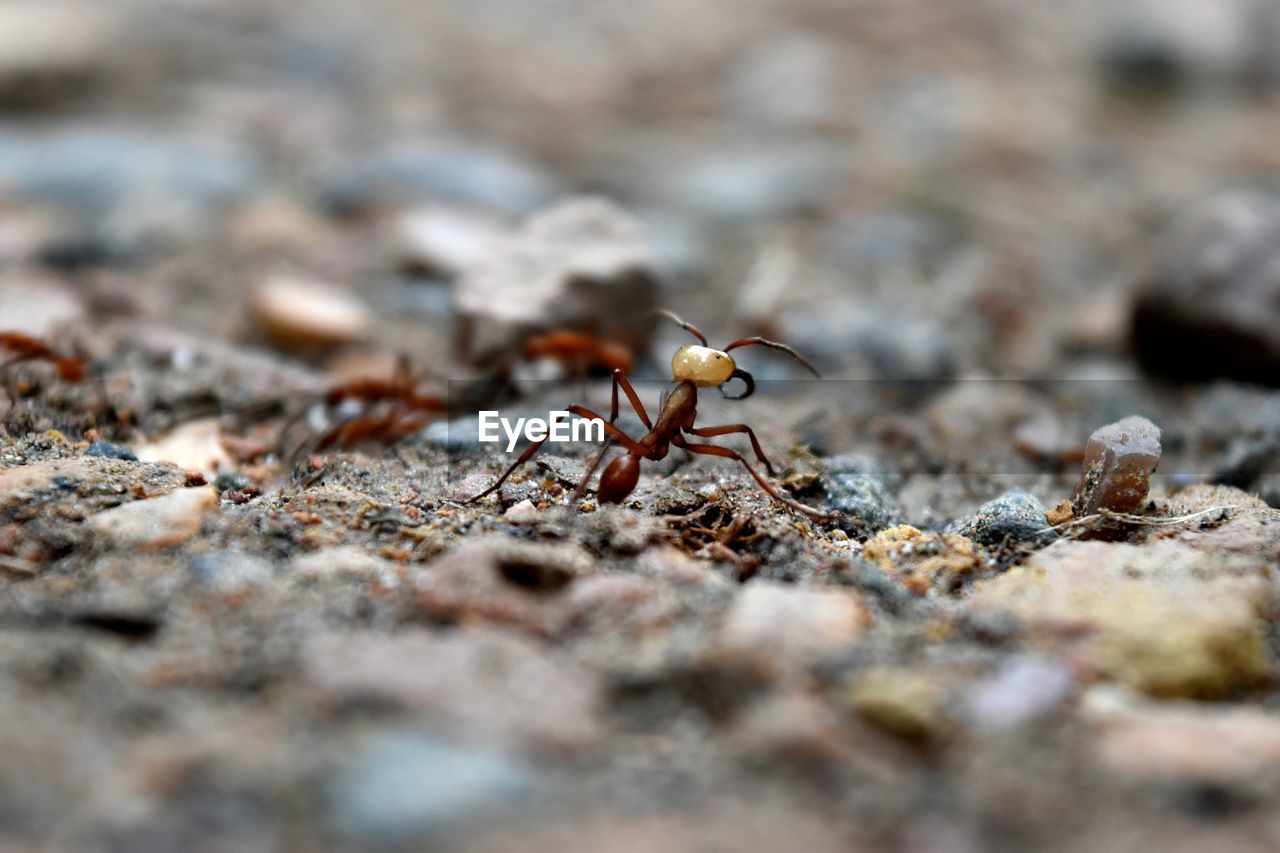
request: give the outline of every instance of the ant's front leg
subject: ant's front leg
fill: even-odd
[[[732,424],[731,425],[713,426],[698,428],[686,428],[684,432],[701,437],[715,437],[730,434],[747,433],[758,462],[763,465],[770,476],[774,476],[775,472],[770,462],[764,453],[755,433],[747,424]]]
[[[707,444],[691,444],[679,436],[673,438],[672,443],[694,454],[712,455],[735,460],[743,465],[751,476],[772,499],[794,510],[820,520],[828,520],[835,517],[835,513],[816,509],[783,496],[770,484],[736,451],[730,448]]]
[[[501,487],[514,471],[534,456],[546,442],[546,437],[529,445],[493,486],[462,502],[466,504],[472,503],[491,494]],[[642,458],[654,459],[653,450],[632,439],[612,423],[604,423],[605,430],[612,440],[627,448],[632,453]],[[568,411],[585,419],[605,421],[600,415],[582,406],[574,405],[568,407]]]
[[[615,425],[620,413],[619,400],[619,388],[621,387],[635,411],[647,429],[652,429],[652,423],[637,393],[621,369],[615,369],[612,374],[611,407],[608,424]],[[590,480],[614,444],[611,436],[605,443],[589,467],[574,493],[574,500],[579,499],[585,492]]]

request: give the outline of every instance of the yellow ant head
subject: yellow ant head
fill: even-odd
[[[672,360],[672,377],[678,382],[688,381],[699,387],[709,388],[719,386],[729,381],[734,375],[736,364],[733,358],[725,352],[701,345],[686,345],[677,350]]]

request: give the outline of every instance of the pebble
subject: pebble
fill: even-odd
[[[139,461],[139,458],[133,450],[127,447],[102,440],[98,440],[92,443],[85,452],[86,456],[110,458],[127,461]]]
[[[514,504],[503,513],[503,520],[512,524],[529,524],[535,522],[538,517],[538,511],[531,499],[525,499]]]
[[[1056,536],[1052,531],[1047,531],[1046,509],[1037,498],[1022,490],[1014,490],[984,504],[972,514],[958,520],[947,528],[947,532],[963,536],[980,545],[989,546],[1015,545],[1021,543],[1045,543]]]
[[[312,579],[339,577],[361,580],[376,579],[386,586],[393,587],[397,583],[395,567],[392,563],[357,546],[342,545],[301,554],[291,558],[288,565],[290,575]]]
[[[1086,445],[1083,471],[1075,490],[1072,505],[1078,518],[1104,510],[1123,513],[1134,513],[1140,509],[1147,496],[1151,474],[1155,471],[1161,456],[1161,430],[1147,419],[1139,416],[1131,416],[1093,431]]]
[[[964,536],[946,533],[925,532],[908,525],[900,525],[881,532],[864,544],[862,551],[863,558],[886,574],[899,580],[916,595],[924,595],[934,590],[949,593],[955,593],[967,582],[976,578],[985,565],[985,561],[972,542]]]
[[[1033,722],[1062,708],[1076,693],[1078,686],[1073,672],[1061,661],[1035,655],[1019,655],[1003,662],[993,675],[975,684],[966,692],[965,705],[968,715],[978,725],[989,730],[1005,730]]]
[[[373,319],[368,308],[348,291],[329,283],[290,276],[273,275],[259,281],[253,291],[253,308],[256,319],[273,343],[287,350],[304,350],[329,347],[361,341],[370,333]]]
[[[445,741],[410,730],[381,731],[356,750],[347,766],[332,780],[330,820],[339,834],[354,844],[383,847],[408,845],[496,817],[520,802],[533,786],[533,778],[520,762],[500,750]]]
[[[880,462],[869,456],[858,454],[848,454],[827,459],[821,481],[825,491],[825,508],[832,509],[858,520],[873,532],[892,526],[900,522],[902,514],[893,497],[894,479]]]
[[[779,659],[803,661],[840,653],[851,649],[870,623],[870,614],[857,594],[840,590],[803,588],[758,579],[745,586],[737,596],[720,631],[719,644],[721,650],[771,669]]]
[[[160,496],[142,500],[136,500],[98,513],[90,517],[89,522],[97,534],[109,540],[119,547],[130,547],[145,550],[168,548],[184,543],[200,533],[206,515],[218,506],[218,493],[207,486],[175,490]]]
[[[117,19],[107,8],[93,2],[68,2],[64,0],[11,0],[0,6],[0,107],[45,107],[50,102],[85,89],[109,72],[117,57],[115,40]]]
[[[187,564],[193,575],[204,585],[224,593],[240,592],[266,583],[274,577],[275,569],[271,561],[260,555],[235,551],[216,551],[193,556]]]
[[[1128,780],[1148,784],[1211,785],[1248,795],[1280,789],[1280,719],[1257,708],[1178,704],[1156,706],[1147,702],[1113,708],[1094,723],[1098,731],[1093,753],[1109,771]]]
[[[233,467],[233,461],[220,442],[221,429],[219,417],[211,417],[188,422],[175,428],[161,438],[138,447],[136,452],[139,459],[151,462],[162,462],[176,465],[186,471],[199,472],[212,480],[220,470]]]
[[[457,282],[453,295],[462,329],[464,356],[479,361],[508,356],[531,330],[594,328],[597,335],[641,351],[646,348],[660,289],[639,223],[611,202],[593,196],[568,199],[533,216],[512,236]]]
[[[453,279],[475,268],[500,245],[508,231],[495,219],[450,208],[435,206],[412,210],[401,215],[393,223],[394,256],[401,267],[415,273]]]
[[[935,679],[925,673],[895,668],[880,668],[866,672],[857,678],[848,695],[849,704],[862,720],[890,734],[908,741],[925,744],[941,741],[949,734],[951,726],[944,709],[945,696]]]
[[[1263,611],[1268,599],[1268,584],[1259,555],[1207,552],[1179,541],[1160,540],[1138,545],[1091,541],[1060,542],[1034,553],[1029,561],[977,587],[967,601],[968,614],[980,618],[1009,613],[1020,621],[1033,644],[1071,656],[1086,676],[1106,678],[1159,697],[1212,698],[1268,679],[1270,671]]]
[[[1280,198],[1247,194],[1230,194],[1211,199],[1175,236],[1149,281],[1140,287],[1133,314],[1132,339],[1140,363],[1150,373],[1186,380],[1206,380],[1223,377],[1273,386],[1280,385],[1280,301],[1274,297],[1280,285]]]

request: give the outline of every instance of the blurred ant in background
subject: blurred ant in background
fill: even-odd
[[[21,386],[18,378],[13,374],[19,365],[35,362],[43,362],[51,365],[57,376],[65,382],[81,383],[86,377],[86,360],[78,356],[65,355],[37,337],[17,331],[2,331],[0,337],[0,380],[11,405],[16,403],[26,389]]]
[[[672,444],[693,454],[720,456],[739,462],[771,498],[787,507],[819,519],[829,518],[832,514],[804,505],[781,495],[738,451],[709,443],[688,442],[686,435],[708,438],[745,432],[750,441],[757,460],[771,476],[775,473],[753,430],[745,423],[703,427],[695,427],[698,388],[719,387],[726,399],[744,399],[754,392],[755,384],[751,374],[739,367],[728,351],[757,344],[789,355],[818,377],[818,371],[791,347],[758,336],[736,340],[720,350],[711,347],[702,331],[668,311],[661,313],[697,338],[699,343],[679,347],[670,364],[675,388],[663,395],[656,425],[650,418],[639,397],[621,369],[613,369],[610,417],[605,425],[608,439],[576,490],[574,500],[583,494],[591,477],[615,442],[626,451],[603,469],[597,491],[600,503],[622,503],[637,486],[641,460],[657,461],[666,457]],[[620,388],[649,432],[637,441],[617,427]],[[534,456],[547,440],[534,441],[492,486],[464,502],[473,503],[493,493],[522,465]],[[583,418],[604,421],[601,416],[581,405],[570,405],[567,410]],[[736,378],[747,386],[741,394],[729,395],[723,387]]]

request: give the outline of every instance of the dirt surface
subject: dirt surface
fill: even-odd
[[[0,849],[16,851],[465,850],[1268,851],[1280,848],[1280,394],[1280,275],[1277,122],[1280,17],[1269,3],[966,3],[795,0],[487,3],[13,2],[0,6],[0,331],[42,340],[53,353],[0,368]],[[579,404],[608,413],[610,359],[624,358],[650,416],[670,386],[670,355],[693,338],[649,311],[663,306],[699,325],[715,344],[761,334],[793,344],[824,376],[763,348],[733,350],[757,383],[747,401],[702,389],[697,424],[750,423],[775,466],[779,492],[828,514],[807,516],[770,499],[734,460],[671,453],[643,464],[637,489],[616,507],[574,492],[599,447],[550,444],[492,496],[469,504],[516,456],[475,440],[481,408],[525,418]],[[1145,499],[1125,477],[1123,517],[1072,507],[1090,434],[1134,414],[1158,426],[1158,466]],[[612,345],[557,359],[548,332],[570,332]],[[618,426],[635,438],[646,430],[624,400]],[[1108,478],[1101,449],[1090,449],[1091,489]],[[707,439],[755,458],[742,434]],[[375,386],[396,402],[346,399]]]

